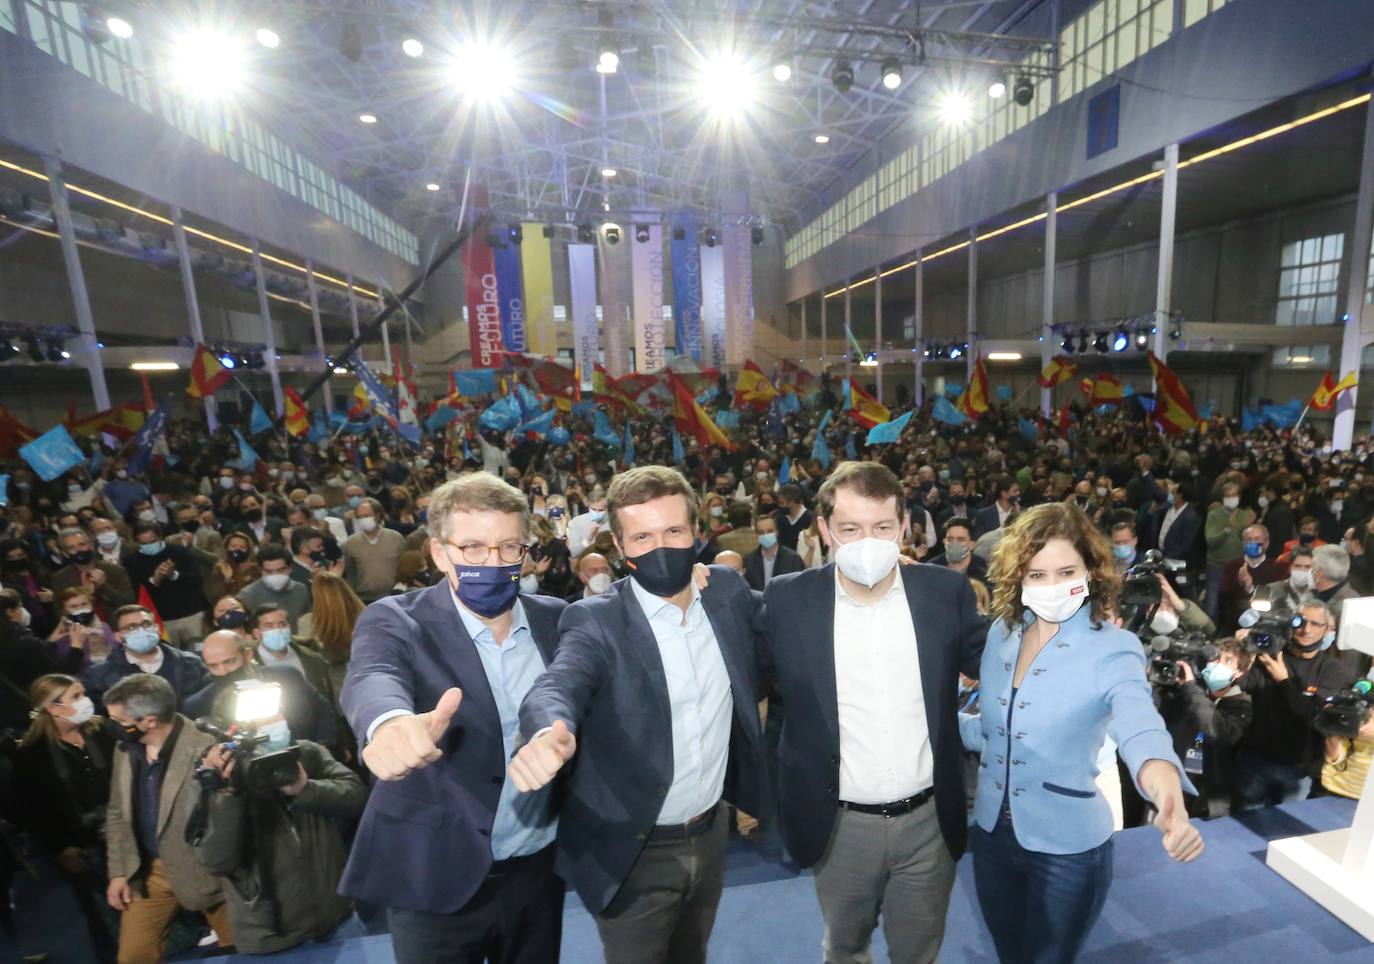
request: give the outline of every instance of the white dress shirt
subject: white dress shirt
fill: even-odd
[[[776,548],[771,555],[765,551],[761,553],[764,575],[764,582],[765,586],[771,581],[778,555]]]
[[[653,631],[666,676],[671,715],[673,777],[656,822],[660,825],[681,825],[711,809],[722,796],[728,756],[733,706],[730,682],[720,647],[695,585],[692,589],[692,601],[685,614],[676,604],[648,592],[631,578],[632,590]]]
[[[873,605],[860,605],[843,589],[836,571],[834,630],[834,655],[840,738],[839,800],[852,803],[883,804],[908,799],[933,785],[933,754],[926,718],[916,635],[900,571],[888,592]]]

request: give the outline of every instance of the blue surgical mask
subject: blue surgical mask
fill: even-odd
[[[1252,559],[1257,559],[1262,557],[1263,553],[1263,546],[1261,542],[1248,541],[1243,544],[1243,550],[1246,557]]]
[[[148,556],[155,556],[161,554],[164,549],[164,542],[158,541],[139,545],[139,552]]]
[[[455,591],[460,601],[475,614],[487,618],[492,618],[510,609],[518,596],[521,564],[514,565],[486,566],[458,565],[453,568],[457,583]]]
[[[1332,630],[1328,630],[1323,637],[1320,649],[1323,651],[1330,648],[1334,643],[1336,639],[1336,631]]]
[[[156,629],[145,629],[139,628],[124,633],[124,645],[131,651],[137,654],[146,654],[151,652],[157,647],[160,638]]]
[[[347,504],[350,509],[356,509],[361,502],[361,496],[350,496],[347,500]]]
[[[291,635],[289,628],[275,628],[264,631],[262,635],[262,643],[269,650],[275,653],[284,652],[289,646]]]
[[[1234,679],[1234,671],[1230,668],[1215,662],[1207,664],[1203,669],[1201,675],[1204,684],[1211,693],[1219,692],[1229,687]]]
[[[601,510],[591,509],[588,514],[590,515],[592,522],[599,523],[604,520],[606,514],[604,509]]]
[[[317,520],[324,520],[328,516],[327,509],[321,507],[312,509],[312,516]]]
[[[1113,544],[1112,548],[1113,554],[1117,560],[1124,561],[1131,560],[1135,555],[1136,551],[1136,547],[1128,544]]]
[[[776,533],[766,533],[758,535],[758,541],[760,546],[765,549],[770,549],[777,545],[778,537]]]
[[[950,479],[950,471],[942,469],[937,472],[939,480],[943,483],[948,483]]]
[[[289,726],[285,720],[282,720],[259,728],[258,734],[265,737],[266,741],[263,745],[264,749],[269,752],[284,750],[291,745],[292,739]]]

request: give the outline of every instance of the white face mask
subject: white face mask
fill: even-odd
[[[1072,617],[1089,597],[1087,577],[1083,576],[1076,580],[1041,586],[1023,586],[1021,592],[1022,603],[1033,611],[1039,620],[1052,623],[1061,623]]]
[[[373,517],[362,517],[357,519],[358,528],[365,533],[372,533],[377,527],[377,520]]]
[[[896,541],[866,537],[835,547],[835,562],[842,574],[850,580],[870,588],[887,577],[897,562],[901,550]]]
[[[70,702],[69,707],[72,712],[66,719],[69,723],[79,726],[89,721],[94,715],[94,706],[92,700],[84,696]]]
[[[99,546],[106,549],[112,548],[119,540],[119,536],[117,532],[113,530],[108,530],[100,532],[96,536],[96,541]]]
[[[1300,592],[1306,592],[1312,589],[1314,580],[1311,570],[1293,570],[1290,574],[1290,586],[1294,589]]]
[[[1259,508],[1264,509],[1268,507],[1270,500],[1265,496],[1259,496],[1257,499],[1257,504]]]
[[[1239,497],[1225,497],[1222,501],[1223,506],[1229,511],[1234,511],[1239,505]]]
[[[538,592],[539,586],[538,577],[532,573],[520,577],[520,592],[528,594],[534,594]]]
[[[612,582],[611,576],[607,573],[601,572],[590,577],[587,582],[586,587],[586,594],[597,595],[603,594],[608,591]]]
[[[1171,611],[1160,608],[1151,621],[1151,629],[1156,633],[1162,635],[1170,635],[1179,628],[1179,617]]]
[[[290,573],[272,573],[262,575],[263,583],[273,591],[280,592],[286,588],[290,580]]]

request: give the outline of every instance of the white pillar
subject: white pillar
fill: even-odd
[[[68,346],[72,354],[78,356],[88,371],[96,411],[104,411],[111,407],[90,302],[73,227],[61,162],[56,157],[44,156],[44,163],[49,182],[51,200],[81,339],[80,346]]]
[[[322,331],[322,325],[318,302],[318,288],[312,261],[306,261],[306,267],[307,289],[316,347],[320,357],[320,363],[325,366],[327,356]],[[329,383],[326,381],[323,387],[322,396],[326,413],[332,413],[332,394]]]
[[[1057,193],[1051,192],[1046,199],[1046,222],[1044,248],[1044,277],[1042,307],[1042,340],[1041,363],[1042,371],[1058,351],[1053,332],[1056,274],[1057,216]],[[1048,419],[1053,407],[1053,390],[1049,388],[1040,388],[1040,406],[1042,415]]]
[[[355,339],[359,336],[360,330],[358,311],[355,290],[351,275],[346,275],[346,281],[348,293],[350,318],[353,336]]]
[[[966,355],[966,381],[972,378],[977,350],[976,338],[977,324],[977,229],[975,225],[969,229],[968,262],[967,323],[967,333],[968,351]]]
[[[171,209],[175,242],[178,254],[180,273],[187,305],[189,324],[192,336],[197,344],[205,344],[205,339],[202,320],[199,309],[195,283],[181,209],[175,206]],[[207,395],[203,399],[208,429],[212,433],[217,429],[217,407],[214,395]]]
[[[807,340],[807,300],[804,295],[800,302],[801,314],[800,357],[804,363],[807,356],[806,352]]]
[[[284,406],[273,325],[270,312],[259,241],[255,237],[252,244],[252,267],[254,271],[260,314],[263,325],[265,348],[265,361],[271,383],[275,412],[279,417],[284,411]]]
[[[924,323],[923,300],[924,277],[923,250],[919,248],[916,253],[914,288],[914,335],[916,351],[914,369],[915,381],[913,395],[916,405],[923,405],[924,397],[923,385],[924,349]]]
[[[845,373],[846,379],[852,379],[853,361],[851,348],[854,341],[852,330],[852,287],[847,279],[844,291],[844,324],[845,340],[844,345]]]
[[[828,300],[823,287],[820,292],[820,337],[821,341],[820,364],[820,373],[824,374],[826,370],[826,354],[828,349],[827,316],[827,310]]]
[[[875,347],[879,364],[876,370],[876,396],[881,403],[883,396],[883,360],[882,356],[883,348],[882,344],[883,330],[882,281],[881,265],[875,271]]]
[[[1167,333],[1171,326],[1170,315],[1172,308],[1171,294],[1173,261],[1174,257],[1179,146],[1175,143],[1167,146],[1165,150],[1161,208],[1161,219],[1155,315],[1155,333],[1151,350],[1162,360],[1166,358],[1169,344]]]
[[[383,355],[387,373],[394,372],[389,333],[389,320],[381,324],[381,331],[383,347]],[[385,308],[385,303],[382,284],[378,283],[376,299],[379,311]]]
[[[1365,307],[1365,289],[1367,282],[1368,260],[1374,228],[1374,105],[1367,104],[1359,186],[1357,196],[1354,226],[1348,252],[1349,262],[1344,307],[1346,318],[1342,341],[1340,367],[1336,375],[1338,380],[1353,371],[1358,378],[1363,347],[1374,339],[1374,334],[1366,334],[1366,326],[1374,329],[1374,312]],[[1338,396],[1332,443],[1335,450],[1348,450],[1353,440],[1358,385]]]

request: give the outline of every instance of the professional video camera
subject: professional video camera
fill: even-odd
[[[279,684],[250,680],[236,681],[234,721],[228,728],[221,728],[212,718],[204,717],[196,720],[196,727],[218,739],[236,763],[227,785],[218,768],[202,765],[196,768],[195,777],[205,790],[214,791],[229,785],[235,790],[256,793],[270,792],[290,785],[299,778],[299,747],[293,746],[274,752],[262,752],[267,736],[258,733],[258,724],[279,714],[282,689]]]
[[[1324,736],[1354,739],[1374,708],[1374,682],[1368,679],[1359,679],[1345,692],[1329,696],[1319,708],[1314,719],[1314,728]]]
[[[1186,661],[1192,665],[1195,677],[1200,676],[1204,666],[1219,655],[1219,649],[1210,643],[1207,636],[1200,632],[1191,632],[1176,636],[1156,635],[1150,642],[1151,655],[1146,677],[1152,685],[1175,686],[1181,682],[1181,672],[1177,664],[1181,661]]]
[[[1122,606],[1152,607],[1160,605],[1162,597],[1162,588],[1157,577],[1162,573],[1169,579],[1173,574],[1185,569],[1186,562],[1167,560],[1159,550],[1148,550],[1140,560],[1123,573],[1121,600]]]
[[[1246,640],[1248,650],[1257,654],[1274,655],[1281,652],[1292,640],[1294,631],[1303,625],[1304,620],[1302,616],[1287,609],[1274,609],[1262,612],[1250,608],[1239,618],[1239,625],[1249,630]]]

